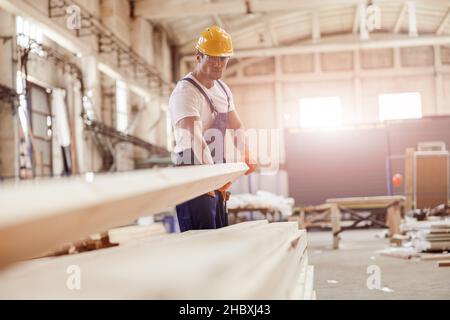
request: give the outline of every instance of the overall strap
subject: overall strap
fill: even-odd
[[[208,103],[210,107],[211,112],[214,114],[218,113],[217,112],[211,99],[208,95],[198,83],[192,79],[188,77],[184,78],[183,77],[182,81],[187,81],[189,82],[196,87],[205,98]]]
[[[225,87],[221,80],[217,80],[217,81],[224,92],[227,98],[228,104],[228,112],[230,111],[231,105],[230,100],[230,96],[229,96]]]

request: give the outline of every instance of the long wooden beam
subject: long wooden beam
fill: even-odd
[[[271,223],[264,221],[241,224],[213,231],[200,231],[161,236],[114,248],[77,255],[26,262],[0,274],[0,299],[221,299],[291,299],[296,286],[296,281],[308,266],[306,249],[307,243],[306,232],[298,229],[297,222]],[[301,294],[294,294],[297,299],[310,298],[312,289],[312,275],[303,279],[303,283],[309,283],[309,288],[305,288]]]
[[[193,166],[139,171],[109,175],[97,175],[89,174],[85,177],[27,182],[16,184],[4,185],[0,187],[0,268],[12,262],[37,256],[68,242],[72,242],[99,232],[103,232],[114,227],[130,224],[139,217],[159,213],[185,201],[219,188],[228,182],[232,182],[245,173],[248,167],[243,163],[208,166]]]
[[[401,8],[396,20],[393,30],[393,33],[398,34],[400,30],[403,23],[404,17],[406,13],[407,9],[407,6],[405,2]]]
[[[436,32],[436,35],[440,35],[444,33],[445,30],[449,20],[450,20],[450,9],[449,9],[446,14],[439,26]]]
[[[269,48],[260,48],[236,50],[233,56],[235,58],[266,57],[284,55],[312,53],[329,52],[336,52],[360,50],[378,49],[387,48],[397,48],[421,46],[440,45],[450,45],[450,36],[446,35],[433,35],[429,36],[421,35],[417,37],[413,37],[396,35],[383,35],[379,37],[373,37],[369,40],[360,40],[350,34],[345,36],[322,38],[320,43],[314,43],[310,40],[303,43],[289,46],[284,46]],[[181,57],[183,62],[194,61],[193,54]]]
[[[299,0],[295,1],[287,0],[251,0],[248,8],[243,0],[229,0],[224,2],[208,3],[184,3],[176,5],[166,1],[162,3],[157,0],[136,1],[135,14],[150,19],[182,18],[188,16],[208,16],[216,14],[225,15],[234,15],[250,13],[266,13],[279,11],[310,10],[316,8],[322,8],[325,6],[355,6],[361,4],[366,4],[366,0],[319,0],[313,1]],[[450,2],[447,0],[415,0],[419,3],[424,3],[439,6],[447,6]],[[392,2],[392,0],[378,0],[377,3],[383,3]]]

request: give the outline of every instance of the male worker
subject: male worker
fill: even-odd
[[[176,165],[209,164],[224,163],[224,140],[226,129],[238,130],[241,136],[234,140],[237,146],[245,145],[242,140],[243,125],[235,109],[232,93],[227,85],[220,79],[233,52],[231,36],[222,29],[216,26],[211,26],[202,32],[196,46],[196,69],[179,81],[170,98],[169,105],[169,110],[173,126],[175,130],[175,147]],[[190,230],[223,228],[229,224],[225,205],[226,191],[232,184],[229,183],[219,190],[213,191],[181,204],[176,207],[181,233]],[[245,155],[245,160],[250,168],[246,174],[249,174],[256,170],[256,166],[251,162],[247,151],[241,150]]]

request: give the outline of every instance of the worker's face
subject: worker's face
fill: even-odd
[[[197,60],[199,64],[201,72],[205,74],[209,79],[213,80],[217,80],[221,78],[229,60],[229,57],[218,57],[210,56],[203,54],[199,53],[197,56]]]

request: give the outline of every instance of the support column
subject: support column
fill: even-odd
[[[96,120],[100,120],[101,108],[102,97],[101,92],[101,79],[97,61],[95,57],[82,57],[82,66],[83,80],[85,88],[86,100],[82,102],[82,110],[86,111],[87,116]],[[101,169],[102,165],[102,160],[93,140],[89,137],[84,144],[84,151],[88,156],[83,157],[84,164],[79,167],[84,167],[85,170],[95,172]]]

